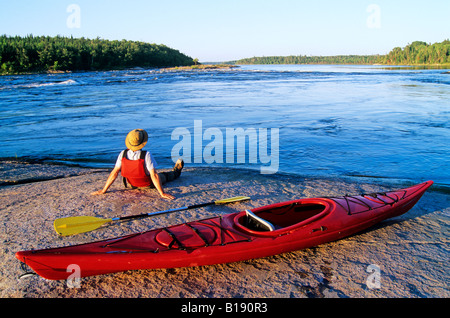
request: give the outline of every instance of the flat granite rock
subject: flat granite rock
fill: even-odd
[[[355,236],[315,247],[265,258],[227,264],[188,268],[131,271],[92,277],[82,278],[79,287],[71,288],[64,282],[46,280],[36,276],[18,279],[23,270],[14,255],[16,251],[72,245],[120,236],[146,230],[253,208],[273,203],[300,198],[368,193],[395,189],[399,186],[380,185],[335,179],[309,178],[289,174],[262,175],[253,170],[218,168],[185,168],[180,178],[164,186],[166,191],[177,197],[176,201],[163,200],[154,189],[140,190],[125,189],[118,179],[106,194],[94,197],[90,193],[103,187],[110,172],[90,169],[40,165],[21,166],[4,163],[0,166],[2,180],[23,180],[40,178],[39,182],[0,186],[0,297],[29,298],[124,298],[137,297],[160,298],[306,298],[313,297],[336,298],[416,298],[450,298],[448,266],[449,252],[450,196],[431,188],[410,212],[399,217],[385,221]],[[179,207],[239,195],[250,196],[252,200],[217,206],[211,206],[111,225],[92,232],[68,237],[60,237],[54,232],[52,223],[56,218],[80,215],[103,217],[125,216]]]

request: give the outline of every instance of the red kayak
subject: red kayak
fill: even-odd
[[[16,256],[20,261],[27,264],[38,274],[46,279],[65,280],[71,275],[73,266],[78,265],[81,277],[97,275],[131,270],[199,266],[240,261],[264,257],[311,247],[350,236],[378,223],[383,220],[403,214],[413,207],[433,182],[429,181],[404,189],[385,193],[351,196],[303,199],[274,204],[254,209],[172,226],[97,242],[58,248],[17,252]]]

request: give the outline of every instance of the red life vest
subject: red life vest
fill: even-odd
[[[136,160],[128,160],[127,155],[128,149],[124,151],[122,160],[121,173],[124,179],[124,183],[126,187],[126,181],[128,181],[132,187],[145,187],[154,186],[150,176],[147,175],[145,171],[145,161],[146,151],[141,151],[140,159]]]

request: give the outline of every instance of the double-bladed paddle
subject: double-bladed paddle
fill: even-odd
[[[68,236],[92,231],[107,223],[118,221],[134,219],[147,217],[187,210],[217,204],[224,204],[247,200],[251,197],[239,196],[238,197],[234,197],[210,202],[172,209],[147,213],[136,215],[112,218],[105,219],[91,216],[79,216],[62,218],[54,220],[54,228],[59,235],[64,236]]]

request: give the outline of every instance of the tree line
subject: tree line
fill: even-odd
[[[416,65],[439,64],[450,64],[450,42],[448,39],[440,43],[428,44],[421,41],[416,41],[408,45],[404,48],[397,47],[395,48],[381,59],[381,64],[396,65]]]
[[[111,41],[98,38],[94,39],[42,36],[36,37],[32,35],[24,37],[17,36],[13,37],[2,35],[0,39],[0,74],[13,74],[29,72],[99,70],[139,67],[164,67],[187,66],[197,64],[197,61],[176,50],[166,46],[126,40],[118,41]],[[349,55],[327,56],[281,56],[253,57],[227,63],[233,64],[352,64],[371,65],[375,64],[394,65],[415,65],[450,64],[450,41],[446,40],[440,43],[428,44],[421,41],[416,41],[403,48],[397,47],[385,55]]]
[[[356,55],[323,56],[295,56],[278,56],[256,57],[248,58],[235,61],[236,64],[374,64],[378,62],[381,56],[377,55],[368,55],[364,56]]]
[[[327,56],[279,56],[257,57],[248,58],[234,61],[235,64],[352,64],[371,65],[375,64],[396,65],[421,65],[444,64],[450,64],[450,41],[446,40],[440,43],[429,44],[420,41],[416,41],[408,45],[404,48],[397,47],[392,50],[386,55],[349,55]]]
[[[4,35],[0,37],[0,74],[12,74],[28,72],[100,70],[139,67],[169,67],[193,65],[195,60],[176,50],[166,46],[134,41],[112,41],[100,39],[91,39],[55,36],[55,37],[30,35],[25,37],[16,36],[12,37]]]

